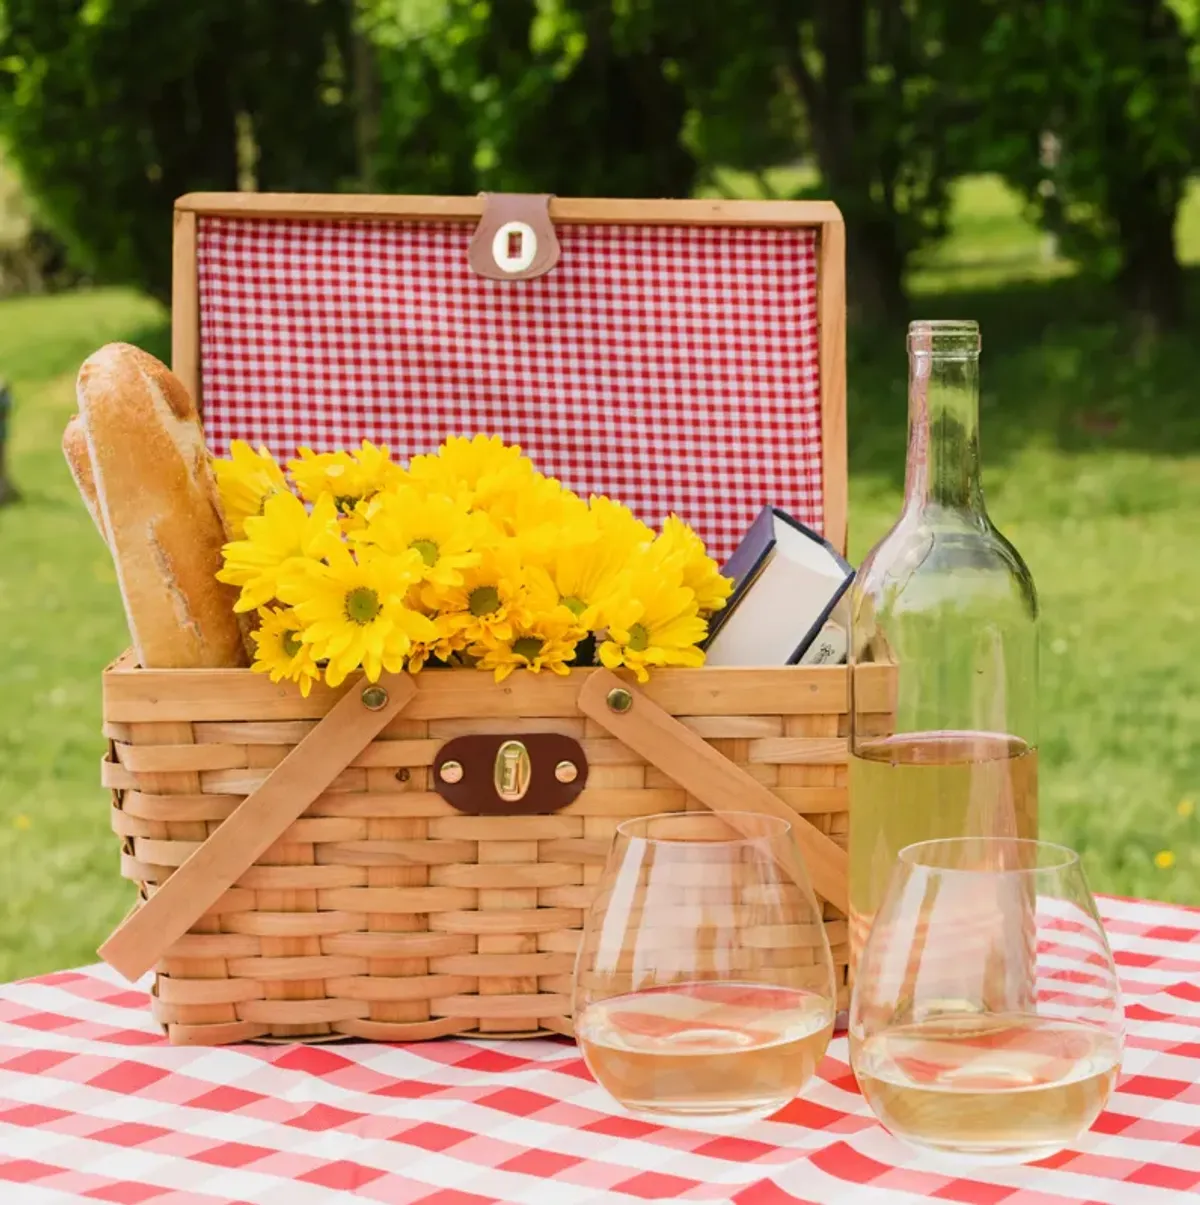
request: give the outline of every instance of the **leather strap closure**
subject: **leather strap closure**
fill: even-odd
[[[505,281],[530,280],[547,273],[559,262],[561,250],[549,212],[550,194],[483,193],[484,210],[468,250],[468,263],[476,274],[487,279]]]
[[[452,806],[465,814],[487,816],[552,814],[574,801],[587,784],[588,768],[583,749],[577,741],[565,735],[544,733],[514,736],[498,735],[467,735],[451,740],[438,751],[432,769],[432,787]]]

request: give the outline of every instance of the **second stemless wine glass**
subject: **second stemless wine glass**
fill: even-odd
[[[1114,960],[1076,853],[1062,846],[1014,839],[962,838],[918,843],[901,850],[857,968],[850,1017],[850,1060],[868,1105],[886,1128],[909,1143],[945,1158],[977,1164],[1025,1162],[1045,1157],[1073,1144],[1095,1122],[1114,1089],[1123,1050],[1124,1020]]]
[[[797,1095],[826,1050],[835,1018],[835,997],[832,958],[819,908],[788,822],[769,815],[683,811],[620,823],[586,923],[575,971],[574,1010],[576,1032],[584,1058],[597,1081],[628,1110],[656,1120],[721,1124],[769,1116]]]

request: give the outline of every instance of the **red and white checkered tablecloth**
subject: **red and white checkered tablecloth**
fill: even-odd
[[[1105,898],[1101,906],[1123,979],[1129,1035],[1121,1082],[1109,1109],[1080,1145],[1039,1164],[954,1177],[935,1171],[875,1124],[854,1086],[844,1037],[838,1037],[805,1095],[774,1118],[728,1138],[650,1125],[622,1116],[589,1077],[574,1047],[564,1041],[434,1042],[404,1046],[369,1045],[172,1048],[154,1031],[142,990],[132,990],[105,967],[69,971],[0,988],[0,1204],[45,1205],[82,1201],[140,1205],[339,1205],[353,1201],[405,1205],[482,1205],[486,1202],[558,1205],[676,1200],[762,1205],[913,1205],[927,1199],[980,1205],[1173,1205],[1200,1190],[1200,911]]]

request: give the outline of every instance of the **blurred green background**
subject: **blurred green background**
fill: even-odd
[[[483,189],[584,195],[833,197],[847,218],[850,305],[851,557],[858,560],[896,515],[903,476],[905,404],[904,324],[908,317],[977,317],[984,331],[982,418],[986,489],[994,517],[1029,560],[1043,600],[1042,833],[1081,850],[1096,890],[1200,904],[1200,191],[1200,0],[583,0],[0,0],[0,372],[16,399],[1,463],[21,495],[0,517],[0,980],[93,960],[95,947],[130,904],[100,787],[99,671],[127,640],[112,565],[73,489],[58,447],[80,361],[103,342],[124,338],[166,356],[171,202],[189,189],[235,189],[471,193]]]

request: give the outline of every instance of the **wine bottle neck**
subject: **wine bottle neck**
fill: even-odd
[[[979,353],[960,351],[945,353],[910,346],[908,444],[904,508],[943,507],[986,517],[981,480],[979,437]]]

